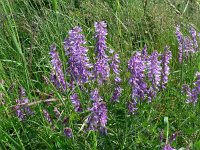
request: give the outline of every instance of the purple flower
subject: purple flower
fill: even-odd
[[[96,58],[96,62],[94,66],[94,73],[95,77],[97,80],[99,84],[101,84],[106,81],[109,76],[110,72],[110,70],[108,62],[108,56],[106,54],[105,50],[107,49],[106,42],[107,29],[106,28],[107,26],[105,22],[103,21],[99,22],[95,22],[95,30],[96,46],[96,50],[95,50],[97,54]]]
[[[191,38],[187,36],[183,38],[183,50],[185,54],[186,58],[188,57],[190,53],[194,53],[195,51],[193,47],[193,43],[191,39],[189,39]]]
[[[16,100],[17,105],[16,108],[16,113],[17,117],[21,120],[23,120],[27,117],[25,116],[32,115],[33,113],[29,107],[22,107],[21,109],[20,105],[22,104],[26,104],[30,101],[29,100],[26,96],[25,89],[22,87],[20,87],[19,95],[20,95],[18,100]]]
[[[179,56],[179,63],[182,63],[183,49],[183,36],[180,30],[180,25],[177,25],[176,28],[176,34],[178,42]]]
[[[99,84],[101,84],[107,80],[110,74],[110,69],[108,63],[109,62],[105,59],[98,59],[94,66],[94,75],[96,79],[97,79]]]
[[[90,113],[91,111],[90,117],[89,115],[87,122],[89,131],[90,130],[101,130],[106,127],[107,121],[107,111],[106,104],[100,99],[98,99],[94,101],[93,104],[92,108],[89,109]],[[96,98],[97,96],[96,92],[91,93],[95,95],[91,96],[92,97]]]
[[[148,68],[148,78],[149,80],[152,84],[153,89],[156,90],[157,90],[160,83],[161,77],[161,63],[158,59],[159,55],[157,51],[154,51],[150,57],[149,60],[148,64],[147,62]]]
[[[107,60],[107,56],[105,52],[105,51],[107,48],[106,42],[107,28],[107,24],[103,21],[99,22],[95,22],[94,27],[95,25],[95,30],[96,34],[95,32],[96,43],[96,47],[97,59],[104,59],[106,58]]]
[[[121,82],[121,80],[119,76],[120,76],[120,72],[119,65],[120,65],[119,54],[114,54],[113,59],[112,57],[111,61],[112,59],[110,67],[112,69],[116,76],[115,78],[115,82],[117,83]]]
[[[100,98],[99,94],[97,87],[95,90],[91,91],[90,95],[90,99],[94,101],[100,101],[101,100],[101,96]]]
[[[170,52],[169,47],[166,47],[163,55],[162,56],[162,62],[161,60],[162,68],[162,73],[161,71],[162,78],[161,87],[164,88],[165,88],[165,84],[166,85],[168,81],[168,77],[170,73],[170,71],[169,62],[172,57],[171,50]]]
[[[68,138],[72,138],[73,136],[72,129],[70,128],[65,128],[64,131],[64,135]]]
[[[196,73],[196,77],[197,79],[195,83],[194,81],[194,88],[192,89],[187,85],[183,85],[183,92],[185,92],[187,97],[186,103],[193,103],[194,105],[196,104],[198,100],[198,96],[200,93],[200,73],[198,72]]]
[[[50,49],[51,61],[52,67],[53,67],[51,75],[51,82],[58,88],[63,90],[64,92],[66,89],[66,83],[64,77],[64,75],[62,69],[62,65],[59,55],[56,51],[56,47],[54,43],[53,45],[51,45]]]
[[[196,30],[195,31],[194,27],[191,26],[189,31],[192,37],[193,42],[195,49],[196,52],[198,49],[197,35]]]
[[[133,113],[133,115],[138,108],[136,107],[136,103],[134,102],[130,102],[132,101],[128,102],[128,105],[127,105],[129,113]]]
[[[56,118],[60,119],[59,118],[61,117],[61,113],[59,111],[57,107],[54,107],[54,111]]]
[[[146,62],[142,59],[141,54],[140,52],[136,52],[134,56],[129,60],[128,64],[128,68],[131,74],[131,76],[129,80],[129,82],[132,87],[132,99],[136,102],[143,99],[147,91],[147,85],[145,81],[144,80],[145,76]]]
[[[44,117],[51,125],[52,123],[52,121],[50,116],[47,110],[44,109],[43,112]]]
[[[82,107],[79,99],[77,94],[75,92],[74,94],[70,96],[71,101],[73,105],[76,112],[82,112]]]
[[[170,146],[170,144],[166,144],[163,148],[162,150],[176,150]]]
[[[147,46],[145,45],[141,52],[142,58],[143,60],[147,61],[148,59]]]
[[[77,82],[79,85],[85,83],[89,81],[89,80],[92,76],[92,74],[90,70],[93,66],[89,63],[89,59],[87,55],[88,50],[87,48],[83,46],[86,42],[85,38],[83,34],[81,34],[82,30],[80,27],[76,27],[71,30],[70,30],[68,34],[69,34],[68,38],[65,39],[64,44],[64,48],[66,52],[66,56],[67,54],[69,57],[68,64],[69,62],[69,67],[68,72],[69,72],[71,76],[71,80]]]
[[[112,98],[111,97],[111,102],[118,102],[119,100],[120,95],[121,97],[122,88],[121,87],[117,85],[114,91]]]

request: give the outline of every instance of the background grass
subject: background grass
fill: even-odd
[[[192,85],[195,72],[199,70],[199,57],[197,56],[189,61],[180,65],[177,58],[178,54],[177,42],[175,34],[175,26],[180,23],[183,34],[189,35],[188,30],[188,25],[193,25],[198,32],[200,29],[200,0],[194,0],[104,0],[8,0],[0,0],[0,79],[6,83],[1,83],[1,91],[4,95],[5,105],[0,106],[0,148],[3,149],[111,149],[160,149],[163,147],[165,140],[161,143],[159,140],[159,136],[162,129],[166,130],[166,126],[163,121],[165,116],[168,116],[170,125],[169,135],[175,132],[179,132],[177,139],[173,142],[172,146],[178,148],[183,147],[193,149],[200,149],[200,125],[199,114],[200,112],[199,103],[195,106],[189,105],[185,103],[185,98],[181,93],[182,84],[186,83]],[[70,91],[64,94],[66,99],[62,99],[63,95],[51,86],[47,86],[44,81],[44,77],[49,78],[50,70],[49,46],[53,43],[56,43],[61,59],[66,63],[66,58],[63,48],[63,41],[67,34],[68,30],[77,25],[82,27],[87,40],[87,45],[90,57],[94,57],[94,22],[104,20],[108,23],[108,31],[107,42],[108,46],[120,54],[122,74],[121,76],[124,81],[122,85],[123,91],[120,102],[114,105],[110,103],[110,98],[114,87],[111,85],[100,87],[101,95],[107,103],[109,119],[108,120],[108,136],[103,136],[98,133],[91,132],[87,133],[79,131],[88,112],[79,115],[74,112],[69,99]],[[155,49],[162,53],[165,45],[169,45],[173,55],[173,58],[170,65],[171,69],[170,80],[167,89],[160,92],[156,99],[150,104],[142,103],[139,107],[136,115],[129,115],[126,108],[127,103],[130,99],[131,88],[128,84],[127,61],[136,50],[141,50],[146,43],[149,55]],[[26,121],[19,121],[9,107],[15,104],[15,100],[19,97],[17,89],[21,86],[25,87],[29,101],[36,101],[47,98],[44,93],[54,92],[59,101],[49,106],[43,104],[39,104],[31,107],[35,112],[34,116],[29,117]],[[60,104],[59,109],[63,113],[63,116],[70,116],[69,123],[64,127],[60,121],[55,120],[55,130],[45,121],[41,110],[45,108],[53,114],[53,106]],[[63,134],[63,129],[67,126],[72,127],[74,135],[72,139],[67,139]],[[81,103],[89,104],[89,95],[86,93],[78,93],[81,97]],[[65,69],[67,65],[63,62]]]

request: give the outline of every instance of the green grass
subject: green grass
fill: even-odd
[[[200,121],[199,117],[200,109],[199,101],[195,106],[184,103],[186,98],[181,94],[181,88],[184,83],[191,85],[195,79],[194,76],[199,69],[199,57],[197,56],[188,62],[184,62],[181,66],[178,62],[178,53],[177,42],[175,34],[175,28],[176,24],[181,24],[183,33],[189,35],[187,28],[189,24],[193,24],[200,33],[200,5],[198,0],[178,0],[173,3],[169,4],[170,0],[145,0],[127,0],[51,0],[1,0],[0,5],[0,49],[0,77],[5,83],[0,85],[0,90],[4,95],[5,105],[0,106],[0,149],[95,149],[142,149],[148,149],[152,150],[161,149],[164,145],[165,140],[161,143],[159,140],[160,132],[165,128],[165,133],[169,132],[169,136],[173,133],[178,131],[179,133],[176,140],[172,144],[173,147],[180,148],[200,149]],[[63,62],[66,62],[66,58],[63,48],[63,42],[69,30],[75,26],[81,26],[86,37],[90,58],[94,57],[94,22],[104,20],[108,23],[108,30],[107,43],[109,47],[115,50],[120,55],[122,72],[120,77],[123,79],[122,88],[124,89],[119,103],[111,104],[110,99],[114,86],[109,84],[99,88],[100,93],[107,105],[108,109],[108,136],[103,136],[96,132],[87,132],[80,130],[86,118],[90,114],[86,111],[80,115],[74,112],[69,97],[72,91],[68,91],[63,94],[55,89],[52,85],[45,84],[43,77],[49,78],[51,66],[50,67],[49,47],[52,43],[56,43],[60,55]],[[127,62],[134,52],[142,49],[145,44],[148,46],[148,54],[155,50],[163,52],[165,45],[169,45],[173,55],[173,58],[170,64],[171,69],[170,80],[166,90],[159,92],[158,96],[150,104],[141,102],[135,115],[129,115],[126,107],[127,103],[131,98],[131,89],[128,83]],[[35,114],[24,121],[19,121],[15,114],[10,107],[16,104],[15,100],[19,98],[18,89],[21,85],[24,87],[31,102],[47,99],[45,93],[55,92],[54,97],[58,99],[58,102],[53,102],[50,106],[40,103],[31,107]],[[43,117],[42,109],[47,109],[53,117],[53,106],[57,106],[64,116],[70,116],[69,123],[65,126],[54,118],[55,130],[50,126]],[[77,90],[84,106],[85,111],[90,104],[89,93]],[[73,138],[67,139],[62,132],[65,127],[71,127],[73,130]],[[164,117],[168,117],[169,123],[169,128],[164,122]],[[178,15],[172,5],[181,13]],[[66,63],[63,64],[66,70]],[[89,90],[94,87],[88,87]]]

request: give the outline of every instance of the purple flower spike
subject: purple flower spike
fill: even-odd
[[[198,100],[198,96],[200,93],[200,73],[198,72],[196,73],[196,77],[197,79],[195,83],[194,81],[194,88],[192,89],[187,85],[183,85],[183,92],[185,92],[187,97],[186,103],[193,103],[194,105],[196,104]]]
[[[110,70],[108,62],[108,56],[106,54],[105,50],[107,49],[106,42],[107,29],[106,28],[107,26],[105,22],[103,21],[99,22],[95,22],[95,28],[96,48],[96,54],[97,52],[96,60],[97,60],[94,66],[94,73],[95,77],[97,80],[99,84],[101,84],[106,81],[109,76],[110,72]]]
[[[120,72],[119,65],[120,65],[119,54],[114,54],[113,58],[112,59],[110,67],[113,71],[114,72],[116,77],[115,78],[115,82],[117,83],[121,82],[121,80],[119,76],[120,76]]]
[[[64,135],[68,138],[72,138],[73,136],[72,129],[70,128],[65,128],[64,131]]]
[[[64,92],[66,89],[66,83],[64,78],[64,74],[62,70],[62,65],[59,55],[56,51],[56,47],[54,43],[53,45],[51,45],[50,49],[51,61],[52,67],[53,67],[51,75],[51,81],[58,89],[62,89]]]
[[[114,91],[113,95],[111,99],[111,102],[118,102],[119,100],[120,95],[121,97],[122,88],[119,86],[117,86]]]
[[[105,59],[98,59],[94,66],[94,75],[97,80],[99,84],[101,84],[107,80],[110,74],[110,67],[109,69],[108,61]]]
[[[164,88],[165,88],[165,84],[166,85],[168,81],[168,77],[170,73],[170,71],[169,62],[172,57],[171,50],[170,52],[169,47],[166,47],[163,55],[162,56],[162,63],[161,61],[162,67],[162,73],[161,71],[162,78],[161,87]]]
[[[89,117],[88,118],[87,125],[88,123],[88,129],[91,130],[102,130],[102,128],[105,128],[107,123],[107,110],[106,105],[101,99],[97,99],[96,100],[97,94],[96,92],[93,92],[94,95],[90,96],[96,99],[95,100],[94,100],[92,108],[89,109],[89,110],[91,113]]]
[[[190,37],[187,36],[183,38],[183,48],[186,58],[188,57],[190,53],[194,53],[195,51],[193,47],[194,47],[193,44],[192,39],[191,41]]]
[[[166,144],[163,148],[162,150],[176,150],[170,146],[170,144]]]
[[[141,52],[142,58],[143,60],[147,61],[148,59],[147,46],[145,45]]]
[[[151,56],[150,55],[149,61],[147,65],[148,65],[148,78],[151,83],[152,83],[152,86],[154,90],[157,90],[160,83],[161,77],[161,63],[158,59],[159,55],[157,51],[154,51]]]
[[[97,41],[96,43],[96,47],[97,59],[106,59],[104,58],[108,59],[107,58],[105,51],[107,48],[106,42],[107,28],[107,24],[103,21],[99,22],[95,22],[94,27],[95,25],[95,33],[96,31],[95,37]]]
[[[52,121],[50,116],[47,110],[44,109],[43,112],[44,117],[51,125],[52,123]]]
[[[101,97],[99,95],[98,89],[93,90],[90,94],[90,99],[94,101],[100,101],[101,99]]]
[[[194,27],[191,26],[189,31],[192,37],[193,42],[195,49],[196,52],[198,49],[197,35],[196,30],[195,31]]]
[[[23,120],[28,116],[33,114],[33,113],[29,107],[20,108],[20,106],[16,106],[16,114],[19,119],[19,120]],[[23,104],[27,104],[29,101],[29,100],[26,96],[25,89],[22,87],[20,87],[19,94],[19,98],[20,99],[16,100],[17,105]]]
[[[179,63],[182,63],[183,49],[183,36],[180,30],[180,25],[177,25],[176,28],[176,34],[178,42],[179,56]]]
[[[132,98],[136,104],[138,100],[142,100],[144,97],[147,91],[147,85],[145,81],[144,80],[145,76],[146,62],[142,59],[141,54],[142,53],[136,52],[134,56],[129,60],[128,64],[128,68],[131,74],[131,76],[129,80],[129,82],[132,87]]]
[[[134,114],[135,112],[138,108],[136,107],[136,103],[134,102],[128,102],[128,107],[127,105],[128,109],[129,113],[130,113]]]
[[[71,76],[71,80],[76,82],[80,85],[89,81],[89,80],[92,76],[92,74],[90,70],[93,66],[89,63],[89,59],[87,55],[88,50],[87,48],[83,46],[86,42],[84,35],[80,32],[82,32],[82,30],[80,27],[76,27],[71,30],[70,30],[68,34],[68,38],[65,39],[64,44],[64,48],[67,56],[68,54],[69,58],[69,61],[68,59],[69,67],[68,72],[69,72]]]
[[[70,97],[71,101],[73,105],[76,112],[82,112],[82,107],[79,99],[77,94],[75,93],[71,96]]]

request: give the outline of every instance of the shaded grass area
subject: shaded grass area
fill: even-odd
[[[75,0],[68,0],[52,1],[44,0],[40,1],[34,0],[2,0],[0,4],[2,18],[0,26],[0,77],[5,83],[1,85],[1,90],[4,94],[4,98],[6,102],[5,106],[0,106],[0,140],[0,147],[3,149],[161,149],[166,141],[160,142],[159,137],[161,130],[167,128],[163,120],[165,116],[169,116],[170,128],[170,135],[175,132],[179,132],[177,139],[171,146],[178,148],[187,147],[199,149],[200,138],[199,125],[199,103],[195,106],[189,105],[185,103],[185,98],[181,93],[181,88],[183,83],[192,84],[195,72],[199,70],[199,57],[197,56],[181,65],[178,62],[178,53],[177,42],[175,34],[175,28],[176,24],[180,24],[184,33],[189,35],[187,26],[191,24],[199,31],[200,30],[199,15],[199,5],[198,1],[175,1],[174,3],[170,1],[156,0],[143,1],[135,0],[107,0],[103,1],[99,0],[87,0],[83,1]],[[88,132],[80,131],[88,112],[79,115],[73,111],[73,108],[69,99],[70,91],[63,94],[50,85],[45,84],[44,77],[49,78],[51,66],[50,67],[49,47],[52,43],[56,43],[60,55],[63,62],[67,61],[63,48],[63,41],[67,34],[68,30],[75,26],[81,26],[86,37],[90,58],[94,58],[94,22],[104,20],[108,23],[108,31],[107,42],[108,46],[120,54],[122,72],[121,76],[123,80],[122,87],[124,89],[120,98],[120,102],[114,105],[110,103],[111,94],[114,89],[113,85],[108,84],[100,88],[100,93],[106,102],[108,109],[108,136],[103,136],[95,132]],[[126,108],[127,103],[131,98],[131,89],[128,83],[129,73],[127,73],[127,62],[134,52],[143,48],[146,43],[149,55],[155,49],[162,53],[165,45],[169,45],[173,55],[173,58],[170,65],[171,69],[170,79],[167,89],[161,92],[152,103],[141,103],[135,115],[129,115]],[[30,101],[35,101],[47,99],[46,93],[54,92],[58,102],[54,102],[49,107],[45,104],[39,104],[33,107],[35,114],[25,121],[19,121],[9,107],[15,104],[15,100],[18,99],[18,89],[21,85],[25,88]],[[61,121],[54,119],[55,128],[52,128],[45,120],[42,113],[42,109],[45,108],[53,115],[53,106],[57,105],[62,112],[63,110],[63,116],[70,116],[69,123],[65,126],[70,126],[73,130],[74,135],[72,139],[68,139],[64,136],[63,131],[64,127]],[[88,93],[80,92],[81,102],[85,104],[85,111],[90,102]],[[67,65],[63,63],[65,70]],[[89,90],[93,88],[88,85]],[[61,99],[64,95],[65,99]]]

